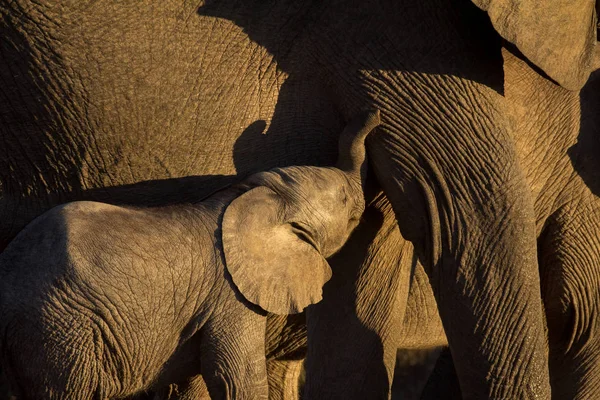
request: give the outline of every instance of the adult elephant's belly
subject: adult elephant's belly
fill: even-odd
[[[292,50],[276,61],[267,50],[249,39],[243,30],[230,21],[199,15],[195,5],[167,4],[156,9],[140,11],[139,6],[118,5],[100,10],[66,3],[57,8],[34,4],[18,10],[0,4],[2,36],[11,39],[1,42],[0,137],[0,250],[30,220],[57,203],[83,198],[119,203],[152,204],[183,200],[190,182],[195,184],[194,195],[201,196],[230,181],[221,177],[245,175],[252,171],[290,164],[323,164],[332,161],[342,121],[324,95],[314,76],[290,69],[282,73],[281,63],[300,57]],[[194,175],[205,178],[191,181],[175,181],[171,179]],[[307,60],[303,60],[301,70],[309,70]]]

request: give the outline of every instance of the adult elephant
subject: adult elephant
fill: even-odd
[[[553,0],[532,12],[527,2],[477,1],[492,18],[469,2],[444,0],[362,2],[351,0],[324,3],[315,1],[212,1],[205,4],[165,2],[158,6],[123,5],[107,1],[46,3],[23,1],[1,1],[0,76],[2,83],[0,180],[2,185],[0,238],[2,247],[30,220],[57,203],[81,198],[139,205],[192,201],[178,177],[201,175],[188,179],[206,185],[206,193],[251,171],[292,164],[325,164],[334,160],[337,135],[346,120],[358,110],[373,105],[382,110],[383,126],[369,141],[379,179],[394,208],[383,198],[373,201],[362,229],[355,236],[363,254],[346,250],[333,263],[354,273],[354,283],[332,282],[322,305],[309,311],[309,350],[306,394],[310,398],[387,397],[397,339],[390,329],[402,320],[412,262],[405,241],[394,228],[396,217],[403,235],[412,242],[429,275],[452,351],[462,356],[454,360],[465,398],[502,397],[547,397],[550,390],[536,255],[534,205],[512,138],[504,102],[501,42],[493,27],[553,79],[571,90],[580,87],[587,77],[595,35],[593,2],[572,5]],[[397,313],[381,315],[370,304],[386,299],[397,305]],[[364,289],[367,281],[384,283],[377,298]]]
[[[549,336],[550,373],[553,399],[585,399],[600,398],[600,325],[598,318],[600,311],[600,161],[598,157],[600,145],[600,71],[596,72],[581,91],[568,91],[541,77],[534,68],[512,52],[504,49],[505,71],[505,93],[522,165],[535,202],[536,228],[542,297],[545,307]],[[452,364],[447,361],[450,357],[446,352],[436,369],[437,373],[427,387],[426,398],[436,399],[448,394],[456,384],[447,378],[452,376]],[[435,339],[435,331],[428,335]]]

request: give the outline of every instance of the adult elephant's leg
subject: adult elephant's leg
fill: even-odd
[[[599,237],[600,231],[599,170],[597,158],[599,124],[598,113],[600,98],[597,76],[593,77],[581,92],[568,91],[541,76],[525,61],[506,49],[503,49],[505,80],[504,93],[514,118],[515,136],[532,189],[536,195],[536,208],[539,237],[538,241],[542,291],[547,318],[550,349],[550,374],[553,399],[600,398],[600,327],[596,321],[599,309],[600,259]]]
[[[398,345],[398,335],[403,319],[411,270],[414,265],[412,246],[401,237],[390,205],[385,197],[379,196],[367,209],[360,225],[342,250],[330,261],[333,271],[333,277],[323,289],[323,301],[307,309],[308,339],[308,355],[306,361],[306,381],[304,393],[306,399],[387,399],[390,391]]]
[[[600,399],[600,200],[590,194],[588,198],[564,207],[549,219],[540,239],[540,268],[542,276],[542,292],[547,316],[550,350],[550,373],[553,399]]]
[[[203,379],[199,374],[198,376],[191,378],[185,387],[182,387],[179,396],[174,399],[181,400],[211,400],[206,384]]]
[[[392,391],[392,400],[399,398],[421,398],[423,392],[430,379],[433,370],[437,368],[437,361],[442,350],[448,345],[439,314],[436,301],[427,275],[421,263],[417,263],[411,281],[405,315],[399,337],[400,341],[398,352],[399,356],[403,353],[420,355],[420,360],[417,358],[412,361],[405,358],[404,362],[398,357]],[[444,398],[446,392],[439,392],[444,394],[438,398]]]
[[[488,86],[455,76],[415,77],[408,74],[383,72],[379,82],[392,82],[406,101],[384,113],[380,133],[370,138],[370,158],[386,194],[392,203],[403,235],[412,241],[430,277],[450,347],[457,356],[455,362],[464,398],[542,398],[550,396],[543,312],[541,307],[533,203],[517,160],[513,143],[504,127],[506,123],[502,97]]]
[[[300,394],[301,392],[303,369],[303,359],[291,360],[282,360],[274,359],[267,361],[267,368],[269,384],[269,399],[274,400],[297,400],[301,398]]]
[[[437,305],[435,298],[429,279],[421,263],[417,261],[411,279],[405,314],[399,339],[399,349],[432,349],[436,348],[447,347],[448,343],[439,314]]]
[[[155,393],[143,396],[138,396],[130,400],[210,400],[211,398],[207,387],[201,375],[197,375],[179,384],[173,384],[168,387],[156,391]]]

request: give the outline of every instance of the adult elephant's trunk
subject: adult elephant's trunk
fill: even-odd
[[[380,111],[372,111],[370,112],[365,112],[350,122],[341,134],[339,142],[339,152],[337,164],[337,168],[347,173],[356,180],[364,184],[364,180],[366,172],[366,159],[365,140],[367,136],[376,126],[380,124]]]

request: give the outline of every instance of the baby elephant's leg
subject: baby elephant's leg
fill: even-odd
[[[18,318],[7,326],[7,339],[4,344],[4,365],[7,374],[11,379],[11,386],[18,399],[38,399],[61,400],[84,399],[101,399],[110,397],[112,384],[106,379],[101,379],[98,346],[99,331],[91,326],[83,315],[76,310],[67,307],[55,308],[55,304],[46,304],[44,312],[33,309],[27,310]]]
[[[223,306],[221,312],[214,314],[202,329],[201,364],[202,375],[210,393],[211,399],[268,399],[268,386],[265,353],[265,341],[266,317],[258,314],[248,308],[237,300]]]

